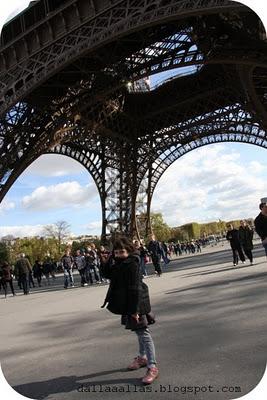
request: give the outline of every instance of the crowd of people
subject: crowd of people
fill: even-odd
[[[77,250],[75,254],[71,254],[71,250],[67,247],[64,255],[58,263],[48,258],[42,262],[37,259],[32,266],[27,257],[22,252],[13,267],[6,260],[0,267],[0,291],[2,288],[6,297],[9,286],[12,295],[16,295],[13,283],[14,278],[17,280],[18,288],[22,290],[25,295],[29,294],[30,288],[35,286],[50,285],[52,281],[56,280],[56,272],[62,271],[64,275],[64,288],[74,287],[75,284],[72,270],[77,269],[80,276],[80,284],[82,287],[95,284],[109,283],[103,272],[107,260],[114,260],[114,256],[113,252],[103,246],[98,248],[92,243],[84,249]],[[143,278],[148,277],[147,265],[151,260],[158,278],[162,275],[162,268],[166,267],[170,262],[172,257],[184,255],[201,253],[201,248],[207,243],[207,239],[202,239],[183,242],[172,243],[159,242],[152,233],[149,241],[146,246],[142,243],[136,240],[132,244],[139,255],[140,267]],[[253,264],[253,237],[254,229],[246,220],[242,220],[238,229],[234,228],[230,223],[227,227],[226,239],[229,241],[232,251],[233,261],[233,265],[237,266],[239,262],[245,263],[247,258],[252,266]],[[260,205],[260,213],[255,220],[255,229],[260,237],[267,257],[267,198],[262,198]]]
[[[239,229],[234,228],[232,224],[227,225],[228,230],[227,231],[226,238],[229,242],[232,250],[233,258],[233,266],[237,266],[240,258],[242,263],[245,263],[245,255],[249,260],[251,265],[253,265],[253,256],[252,252],[253,246],[253,236],[254,232],[251,226],[245,220],[241,220]]]
[[[0,268],[0,289],[3,289],[6,297],[9,286],[14,297],[16,295],[13,283],[14,278],[17,280],[18,288],[22,290],[25,295],[29,294],[30,288],[36,286],[40,287],[50,285],[52,281],[56,281],[56,272],[63,272],[64,276],[64,288],[67,289],[75,285],[73,272],[76,268],[80,276],[79,286],[85,286],[110,282],[103,276],[103,267],[107,259],[114,259],[113,252],[101,245],[98,249],[93,243],[83,249],[76,250],[75,254],[71,254],[71,250],[67,248],[62,258],[57,262],[48,258],[42,262],[38,258],[32,266],[24,253],[21,253],[14,266],[10,266],[6,261]],[[162,274],[162,270],[171,262],[172,257],[193,254],[201,253],[201,247],[207,243],[203,240],[187,241],[188,242],[167,243],[156,240],[155,235],[151,235],[150,240],[146,246],[142,243],[136,240],[133,243],[136,251],[138,251],[140,259],[140,266],[143,278],[148,277],[147,264],[151,261],[155,269],[155,273],[159,278]]]
[[[234,228],[232,224],[227,225],[227,231],[226,238],[229,242],[232,250],[233,260],[233,265],[237,266],[240,260],[244,264],[246,261],[246,256],[252,266],[253,264],[253,240],[254,230],[252,226],[245,220],[240,220],[240,226],[238,229]],[[266,256],[267,258],[267,197],[261,199],[259,207],[260,211],[259,215],[255,218],[254,223],[255,230],[262,242],[262,245],[265,251]]]
[[[190,242],[183,248],[180,243],[167,245],[158,241],[153,234],[146,247],[137,240],[133,241],[122,235],[112,243],[112,250],[108,250],[102,246],[97,250],[95,245],[91,244],[83,251],[77,250],[75,255],[71,254],[70,249],[67,248],[60,262],[64,273],[64,288],[74,287],[73,269],[75,265],[79,273],[81,287],[89,284],[105,282],[110,284],[103,304],[101,308],[105,308],[112,313],[121,316],[121,323],[127,329],[136,333],[139,349],[138,354],[128,366],[128,370],[136,370],[143,367],[147,368],[141,383],[147,385],[152,384],[159,374],[156,358],[155,345],[149,327],[157,321],[151,309],[148,286],[143,282],[143,278],[147,276],[146,264],[150,255],[156,274],[160,277],[162,273],[161,258],[166,266],[170,261],[171,253],[179,254],[183,251],[196,252],[196,246]],[[44,275],[48,285],[50,274],[55,279],[55,264],[48,260],[43,264],[37,259],[32,268],[29,261],[25,254],[21,254],[13,270],[7,262],[3,263],[1,269],[1,284],[6,292],[8,283],[14,297],[13,274],[17,279],[19,284],[23,289],[25,295],[29,294],[29,286],[34,283],[32,277],[37,279],[38,286],[41,286]],[[245,263],[245,255],[253,265],[253,230],[245,221],[241,221],[239,229],[235,229],[230,223],[226,237],[232,247],[234,267],[238,264],[239,259]],[[260,213],[255,220],[255,229],[260,237],[267,256],[267,198],[262,198],[260,206]]]
[[[67,289],[75,285],[73,273],[75,268],[80,276],[80,284],[82,287],[95,284],[108,283],[108,281],[103,275],[103,266],[107,259],[112,259],[114,256],[110,250],[101,245],[98,250],[93,242],[85,248],[76,250],[75,254],[71,254],[71,250],[67,248],[62,258],[57,262],[48,258],[43,261],[38,259],[31,265],[27,256],[22,252],[13,267],[5,261],[0,269],[0,289],[3,289],[6,297],[9,286],[13,295],[16,296],[13,283],[14,278],[17,280],[18,288],[22,290],[25,295],[29,294],[31,287],[40,287],[50,285],[52,281],[56,281],[56,272],[63,272],[64,276],[64,288]],[[144,278],[148,277],[147,264],[152,261],[157,275],[161,277],[162,271],[161,262],[165,268],[171,262],[171,257],[186,254],[193,254],[201,251],[201,241],[193,241],[182,243],[167,243],[156,240],[153,234],[147,246],[136,240],[132,243],[140,256],[140,267]]]

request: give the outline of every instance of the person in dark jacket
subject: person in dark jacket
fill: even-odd
[[[35,287],[35,283],[34,283],[32,271],[30,271],[29,274],[29,288],[34,287]]]
[[[151,236],[151,239],[147,246],[147,248],[151,256],[152,262],[154,266],[155,270],[155,271],[158,275],[160,277],[162,273],[162,271],[160,263],[162,250],[161,247],[160,242],[155,239],[155,235],[153,233]]]
[[[230,224],[227,226],[228,230],[226,235],[226,239],[230,242],[230,244],[233,254],[233,264],[234,266],[238,265],[238,255],[240,258],[243,264],[245,261],[245,257],[242,250],[239,237],[239,231],[236,229],[234,229],[232,224]]]
[[[76,255],[74,258],[74,264],[78,270],[79,273],[81,278],[81,286],[83,287],[88,285],[88,282],[87,284],[85,274],[86,266],[86,261],[84,255],[82,255],[80,250],[78,250],[76,251]]]
[[[259,207],[261,211],[259,215],[256,218],[254,222],[256,232],[260,237],[262,241],[262,244],[264,248],[266,256],[267,258],[267,197],[263,198],[262,197]]]
[[[22,285],[24,293],[24,295],[28,295],[29,293],[29,275],[32,269],[29,260],[26,258],[24,253],[21,253],[20,257],[16,262],[14,271],[15,275]]]
[[[69,285],[69,281],[72,288],[73,286],[74,288],[73,269],[74,263],[74,259],[71,255],[70,252],[71,251],[67,248],[64,255],[61,259],[62,266],[64,271],[64,288],[67,289]]]
[[[33,277],[37,279],[38,285],[40,288],[41,286],[41,282],[43,273],[42,266],[39,260],[36,260],[34,264],[32,269],[33,273]]]
[[[9,283],[10,288],[13,295],[14,296],[16,295],[14,290],[13,283],[12,270],[8,262],[6,261],[4,261],[1,267],[1,282],[4,290],[5,296],[6,298],[7,292],[7,283]]]
[[[160,244],[161,250],[161,255],[165,266],[166,268],[167,264],[169,264],[171,260],[168,258],[168,254],[169,250],[167,244],[165,242],[161,242]]]
[[[46,279],[45,284],[50,285],[50,277],[52,266],[51,262],[49,258],[47,258],[43,263],[42,267],[42,271]]]
[[[135,370],[147,366],[147,372],[141,381],[145,384],[151,384],[157,377],[159,372],[156,366],[155,351],[154,343],[147,325],[156,321],[151,313],[151,309],[148,288],[146,284],[142,282],[142,276],[139,256],[134,253],[135,250],[133,245],[128,238],[122,237],[114,242],[113,247],[113,251],[115,259],[114,265],[107,263],[107,267],[103,272],[106,278],[110,280],[110,286],[104,303],[102,308],[107,305],[107,309],[113,313],[118,314],[122,316],[122,324],[125,324],[126,329],[130,329],[137,334],[139,345],[139,354],[128,367],[129,370]]]
[[[145,278],[149,275],[148,274],[146,268],[146,258],[148,255],[148,251],[144,245],[140,242],[137,240],[134,241],[134,246],[137,251],[139,252],[140,259],[140,263],[141,271],[144,279]]]
[[[91,245],[87,246],[85,257],[86,263],[86,267],[87,279],[88,283],[90,282],[91,286],[94,282],[93,277],[94,277],[96,283],[100,285],[101,281],[99,270],[99,260],[95,245],[93,242]]]
[[[253,245],[253,231],[249,226],[245,220],[241,220],[240,222],[239,233],[239,238],[241,246],[244,252],[250,261],[251,266],[253,263],[253,257],[252,253]]]

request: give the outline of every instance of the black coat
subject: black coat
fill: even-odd
[[[151,240],[148,245],[147,248],[149,252],[153,255],[161,255],[161,250],[162,250],[161,246],[159,242],[155,240]]]
[[[7,264],[2,266],[2,270],[1,273],[3,281],[7,282],[12,280],[12,274],[11,276],[12,271],[11,267]]]
[[[41,277],[43,273],[42,269],[42,265],[38,262],[34,262],[36,263],[34,264],[32,269],[33,273],[33,275],[36,279],[37,275],[39,277],[40,275]]]
[[[248,227],[249,226],[244,227],[240,226],[239,231],[239,238],[240,242],[244,249],[252,250],[253,248],[253,230]]]
[[[263,241],[267,236],[267,217],[260,213],[256,218],[254,222],[255,225],[255,229],[257,233]]]
[[[230,241],[230,245],[232,249],[236,249],[240,248],[240,244],[239,231],[237,229],[233,229],[229,231],[228,230],[226,237],[226,239]]]
[[[103,274],[105,278],[110,279],[110,284],[103,308],[107,303],[107,309],[114,314],[129,315],[137,313],[142,314],[148,314],[151,310],[148,288],[146,284],[142,282],[142,275],[140,269],[139,257],[131,255],[126,259],[121,261],[116,261],[114,265],[107,264],[103,269]]]

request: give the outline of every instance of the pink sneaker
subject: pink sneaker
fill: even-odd
[[[148,385],[152,383],[159,375],[159,371],[157,367],[152,367],[148,369],[146,375],[142,378],[142,382],[144,385]]]
[[[147,359],[139,356],[135,358],[131,364],[127,367],[129,371],[130,370],[136,370],[140,368],[145,367],[147,364]]]

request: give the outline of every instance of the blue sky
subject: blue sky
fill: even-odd
[[[162,212],[165,220],[172,226],[177,226],[194,220],[199,222],[222,219],[254,217],[258,214],[259,198],[267,196],[267,165],[266,150],[252,145],[223,143],[204,147],[187,154],[173,164],[161,178],[155,191],[152,203],[152,212]],[[101,209],[97,190],[92,179],[85,169],[77,162],[63,156],[47,155],[41,157],[35,162],[19,177],[0,205],[0,237],[7,234],[22,236],[42,234],[43,226],[61,220],[65,220],[71,224],[71,231],[74,235],[85,234],[101,234]],[[16,7],[12,9],[11,2],[2,10],[1,18],[10,15],[19,4],[28,5],[25,1],[13,1]],[[161,78],[157,77],[153,78],[153,82],[159,83]],[[173,73],[164,73],[164,80]]]
[[[266,150],[252,145],[223,143],[207,146],[187,154],[170,166],[160,180],[154,194],[152,205],[152,211],[162,213],[166,221],[172,226],[177,226],[194,220],[201,222],[213,220],[238,218],[255,217],[258,212],[259,198],[267,196],[267,165]],[[65,156],[46,155],[41,157],[30,166],[19,178],[15,183],[0,206],[1,221],[0,236],[8,234],[19,236],[42,234],[43,226],[63,219],[70,223],[73,235],[86,234],[101,234],[101,211],[98,193],[93,180],[84,168],[77,162]]]

